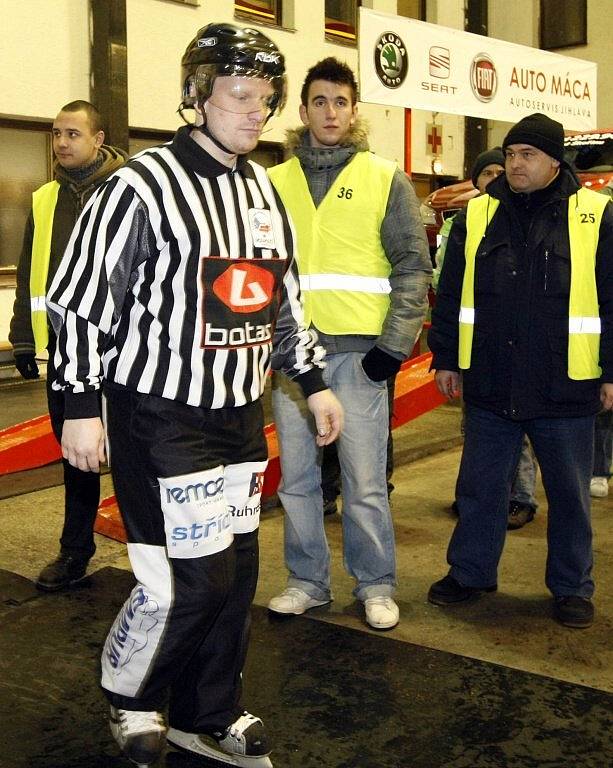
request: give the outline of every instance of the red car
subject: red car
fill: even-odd
[[[613,178],[613,130],[574,133],[565,138],[565,159],[573,169],[584,186],[599,190],[606,186]],[[425,227],[432,257],[438,245],[437,237],[444,220],[466,206],[469,200],[478,194],[470,179],[437,189],[429,195],[421,205],[421,216]]]

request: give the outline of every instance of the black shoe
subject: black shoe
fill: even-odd
[[[328,516],[336,514],[338,510],[337,503],[335,499],[325,500],[324,498],[323,507],[323,512],[324,516]]]
[[[536,511],[532,506],[515,501],[509,502],[507,529],[510,530],[515,530],[521,528],[526,524],[532,521]]]
[[[479,588],[466,586],[461,585],[454,577],[448,575],[432,585],[428,593],[428,601],[436,605],[449,605],[465,601],[484,592],[493,592],[497,590],[497,585]]]
[[[85,576],[89,559],[85,559],[74,556],[70,554],[61,552],[57,559],[47,565],[41,572],[36,582],[36,587],[40,590],[50,592],[58,591],[67,587],[79,581]]]
[[[565,626],[573,628],[586,628],[592,625],[594,617],[594,608],[590,599],[578,596],[563,596],[554,598],[553,609],[553,614],[555,619]]]

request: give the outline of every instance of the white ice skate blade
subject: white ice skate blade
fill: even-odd
[[[273,764],[268,756],[255,756],[233,755],[214,748],[201,740],[198,735],[181,731],[170,727],[167,732],[167,742],[176,747],[217,761],[223,764],[236,766],[240,768],[273,768]]]

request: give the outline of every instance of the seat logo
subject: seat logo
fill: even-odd
[[[429,73],[431,77],[446,79],[450,74],[450,50],[447,48],[439,46],[432,46],[429,50]]]
[[[213,291],[220,300],[233,311],[239,313],[251,313],[262,309],[270,303],[274,292],[275,282],[274,277],[269,271],[242,260],[241,264],[233,264],[213,282]]]

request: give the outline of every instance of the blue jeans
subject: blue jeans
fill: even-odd
[[[364,353],[337,353],[328,357],[324,378],[345,409],[344,429],[338,441],[343,497],[343,526],[344,566],[356,581],[355,596],[361,600],[381,595],[392,596],[396,580],[395,547],[393,526],[387,494],[386,459],[389,424],[386,382],[371,382],[360,365]],[[316,446],[314,423],[299,386],[282,375],[274,374],[272,400],[279,443],[282,479],[278,493],[284,508],[285,561],[289,571],[288,586],[298,587],[315,599],[330,599],[330,555],[324,527],[321,475],[322,450]]]
[[[510,501],[514,501],[530,507],[536,511],[537,505],[535,494],[537,464],[528,438],[524,436],[520,455],[515,476],[513,480],[510,495]]]
[[[598,477],[611,477],[611,468],[613,449],[613,410],[601,411],[596,417],[594,441],[594,465],[592,475]]]
[[[593,595],[594,586],[591,575],[593,561],[589,487],[593,461],[594,417],[566,418],[541,418],[519,422],[510,420],[474,406],[466,405],[466,434],[458,482],[459,518],[448,548],[447,558],[451,567],[450,574],[464,586],[487,587],[497,584],[497,568],[504,545],[510,489],[525,433],[529,437],[538,461],[548,502],[548,553],[545,578],[546,585],[554,596],[576,595],[589,598]]]
[[[511,488],[510,497],[510,501],[530,506],[535,511],[538,506],[535,495],[537,464],[528,438],[524,435],[521,452],[518,461]],[[462,406],[461,435],[465,436],[466,405],[463,401]],[[457,501],[459,477],[456,486],[455,497]]]

